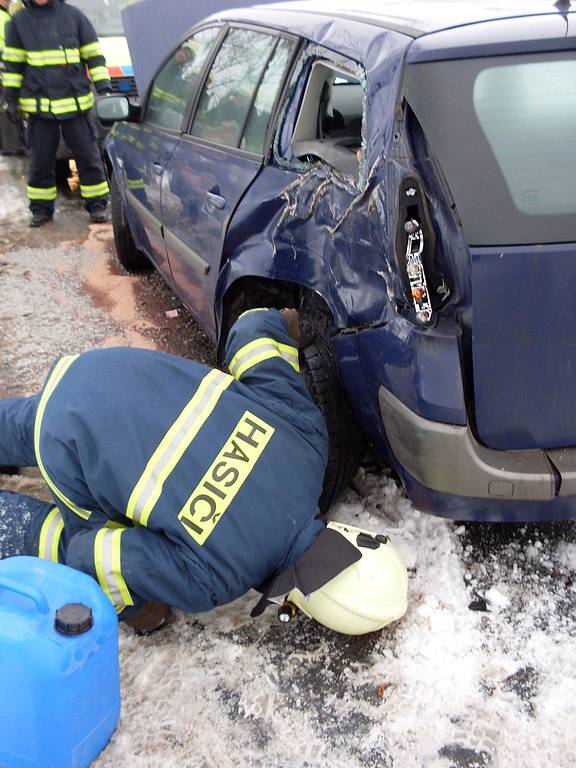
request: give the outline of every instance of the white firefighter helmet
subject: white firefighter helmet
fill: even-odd
[[[317,589],[306,595],[296,586],[287,596],[288,601],[296,606],[305,614],[330,629],[347,635],[359,635],[378,630],[403,616],[407,608],[407,573],[405,565],[396,549],[385,536],[378,536],[369,531],[339,522],[329,522],[327,528],[337,531],[357,548],[361,557]]]

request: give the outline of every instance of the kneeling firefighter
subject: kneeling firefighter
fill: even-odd
[[[108,71],[93,24],[78,8],[65,5],[64,0],[24,0],[25,8],[14,16],[7,27],[3,59],[5,67],[4,85],[7,107],[15,120],[19,110],[27,117],[30,160],[28,187],[29,206],[32,213],[30,226],[39,227],[52,220],[57,192],[55,176],[56,156],[61,132],[75,159],[80,179],[80,192],[92,221],[98,223],[107,221],[106,210],[109,190],[99,149],[96,132],[90,112],[94,99],[90,80],[98,93],[110,93],[111,87]]]
[[[26,553],[64,563],[93,575],[110,598],[120,618],[137,629],[152,630],[165,622],[169,606],[198,613],[233,600],[256,586],[264,592],[263,606],[269,598],[288,595],[290,603],[340,632],[371,631],[404,613],[406,595],[405,572],[388,542],[338,524],[325,527],[317,509],[327,458],[327,435],[324,421],[299,374],[297,311],[258,309],[243,314],[230,330],[224,355],[230,375],[181,358],[147,350],[111,348],[59,359],[37,396],[0,401],[0,465],[38,466],[53,496],[53,505],[15,494],[0,493],[0,557]],[[390,592],[398,593],[397,605],[391,607]]]

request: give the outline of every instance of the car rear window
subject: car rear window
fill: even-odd
[[[576,238],[576,53],[560,53],[427,63],[408,66],[406,96],[426,135],[431,152],[440,166],[453,195],[468,241],[473,245],[495,245],[573,242]]]

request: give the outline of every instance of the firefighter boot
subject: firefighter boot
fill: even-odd
[[[33,228],[37,228],[45,225],[53,220],[53,215],[44,210],[37,210],[39,209],[33,211],[29,222],[29,226]]]
[[[163,604],[151,602],[144,602],[141,606],[130,618],[125,621],[126,624],[136,631],[137,634],[147,635],[160,629],[165,626],[171,615],[171,611],[169,607]]]
[[[105,207],[95,206],[89,209],[90,219],[92,223],[107,223],[109,220],[109,218]]]

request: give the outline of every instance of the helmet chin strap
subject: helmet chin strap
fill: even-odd
[[[274,598],[284,598],[292,589],[297,588],[302,594],[307,595],[321,588],[349,566],[361,559],[362,555],[358,548],[336,530],[329,528],[325,528],[298,561],[276,575],[272,577],[259,588],[263,596],[250,613],[252,617],[260,616],[271,602],[275,602]]]

